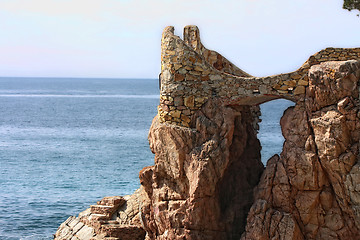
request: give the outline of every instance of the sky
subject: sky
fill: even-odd
[[[342,10],[342,0],[151,0],[0,0],[0,76],[37,77],[78,77],[111,78],[157,78],[160,70],[160,45],[162,30],[167,26],[175,26],[175,34],[182,36],[183,27],[187,25],[195,25],[199,26],[202,41],[206,48],[219,52],[240,68],[254,76],[264,76],[294,71],[313,54],[326,47],[360,47],[360,17],[356,16],[359,12]]]

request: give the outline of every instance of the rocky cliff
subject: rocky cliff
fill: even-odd
[[[201,44],[199,32],[195,26],[187,26],[184,31],[184,40],[174,35],[171,26],[165,29],[162,40],[161,92],[158,116],[154,118],[149,135],[150,148],[155,155],[155,165],[145,168],[139,173],[141,188],[130,196],[105,198],[77,217],[71,217],[59,227],[54,239],[200,239],[360,239],[360,170],[359,166],[360,126],[360,103],[359,98],[360,74],[360,49],[326,49],[310,57],[308,61],[295,72],[262,78],[256,78],[244,72],[218,53],[207,49]],[[294,101],[297,105],[286,110],[280,122],[285,141],[281,154],[271,157],[265,169],[260,160],[261,145],[257,137],[259,114],[258,104],[276,98],[284,98]]]
[[[246,230],[241,239],[360,239],[360,214],[359,210],[360,198],[359,146],[360,134],[359,90],[360,64],[357,60],[346,62],[327,62],[312,67],[309,72],[309,84],[304,101],[297,102],[296,106],[285,111],[281,121],[282,130],[285,140],[282,153],[278,156],[274,156],[270,159],[255,191],[255,201],[248,215]]]

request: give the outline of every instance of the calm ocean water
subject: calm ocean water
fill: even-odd
[[[0,240],[37,239],[51,239],[58,226],[71,215],[76,215],[98,200],[105,196],[130,194],[139,187],[138,173],[142,168],[153,164],[153,155],[148,147],[147,135],[152,120],[156,113],[159,91],[156,79],[68,79],[46,78],[0,78],[0,214]],[[279,100],[261,105],[263,118],[268,120],[262,122],[259,136],[263,146],[262,154],[265,160],[280,151],[283,142],[278,123],[284,109],[292,103],[284,100]]]

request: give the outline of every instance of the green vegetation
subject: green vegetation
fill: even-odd
[[[355,9],[360,11],[360,0],[344,0],[343,7],[343,8],[348,10],[350,11]]]

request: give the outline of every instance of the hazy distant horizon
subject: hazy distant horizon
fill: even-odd
[[[181,37],[184,26],[191,24],[199,26],[202,41],[207,48],[217,51],[243,70],[254,76],[268,76],[295,70],[305,62],[309,56],[327,47],[360,47],[360,21],[356,11],[350,12],[342,9],[343,1],[333,0],[296,0],[292,1],[282,0],[273,1],[265,0],[227,0],[223,1],[157,0],[152,1],[140,0],[84,0],[62,1],[40,0],[2,0],[0,4],[0,24],[3,36],[0,40],[0,75],[7,77],[55,77],[86,78],[157,78],[160,71],[160,49],[161,35],[164,28],[170,25],[175,26],[175,33]]]

